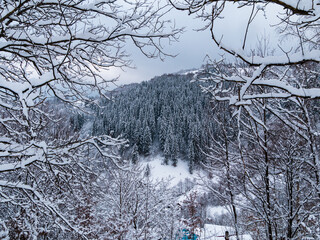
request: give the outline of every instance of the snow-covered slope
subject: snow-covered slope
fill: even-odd
[[[173,186],[177,185],[179,182],[183,182],[187,179],[194,180],[197,175],[197,171],[194,172],[194,174],[190,174],[188,169],[188,165],[186,161],[178,160],[177,166],[175,167],[171,165],[167,165],[163,164],[164,159],[161,155],[156,155],[151,157],[147,159],[143,159],[141,162],[142,166],[145,167],[149,165],[151,172],[151,178],[155,180],[169,180],[170,178],[170,185]]]
[[[201,240],[220,240],[224,239],[225,233],[227,231],[229,232],[230,240],[235,240],[236,238],[234,235],[234,229],[231,227],[217,225],[209,224],[205,224],[204,227],[201,232],[200,239]],[[252,238],[251,236],[247,234],[244,234],[239,236],[240,240],[252,240]]]

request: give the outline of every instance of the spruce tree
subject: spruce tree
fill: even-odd
[[[188,163],[189,171],[192,175],[194,169],[195,157],[194,145],[192,140],[190,140],[188,146]]]
[[[132,162],[133,164],[137,164],[137,163],[139,159],[139,155],[138,148],[137,144],[134,144],[132,154]]]
[[[171,143],[170,136],[167,136],[166,141],[165,139],[164,150],[164,164],[168,165],[169,164],[169,160],[171,156],[171,150],[170,145]]]
[[[148,155],[150,154],[151,147],[152,141],[151,132],[149,126],[146,126],[143,133],[142,140],[142,150],[143,154],[147,156]]]
[[[175,168],[177,165],[177,161],[178,161],[177,159],[179,150],[178,147],[178,143],[176,137],[173,137],[172,141],[171,150],[172,148],[171,152],[172,164]]]

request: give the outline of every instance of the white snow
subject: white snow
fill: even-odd
[[[194,173],[190,174],[188,169],[188,165],[186,161],[179,160],[176,167],[174,167],[171,165],[163,165],[164,156],[156,155],[146,159],[141,159],[140,164],[141,162],[142,167],[146,167],[148,163],[151,171],[151,177],[154,181],[170,179],[170,186],[172,187],[176,186],[180,182],[182,182],[188,179],[196,181],[197,177],[201,176],[199,171],[194,171]],[[199,231],[198,233],[200,237],[200,240],[224,240],[225,231],[229,231],[230,236],[230,240],[236,240],[235,236],[233,236],[235,232],[233,227],[210,224],[204,224],[204,228]],[[230,214],[226,206],[214,206],[207,209],[208,216],[215,216],[226,214]],[[194,191],[200,194],[206,191],[202,186],[196,185],[187,193]],[[252,240],[251,236],[247,234],[243,234],[239,236],[241,240]],[[182,195],[177,202],[183,201],[186,197],[186,195]]]
[[[234,240],[236,239],[234,235],[234,230],[233,228],[228,226],[224,226],[209,224],[204,224],[204,228],[201,231],[201,233],[200,240],[223,240],[225,235],[226,230],[227,231],[229,232],[230,240]],[[239,236],[240,240],[252,240],[252,238],[250,235],[246,234]]]
[[[173,186],[177,185],[180,182],[182,182],[187,179],[191,179],[191,180],[195,179],[196,175],[197,175],[195,170],[194,174],[189,174],[188,166],[187,162],[180,160],[179,159],[176,167],[175,167],[170,164],[168,165],[163,164],[164,157],[157,155],[146,161],[141,161],[142,166],[144,167],[148,164],[149,164],[151,172],[151,178],[155,180],[165,180],[170,179],[170,185]]]

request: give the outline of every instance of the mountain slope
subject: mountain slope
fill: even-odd
[[[191,173],[195,165],[202,161],[204,157],[203,152],[208,144],[214,128],[212,119],[213,115],[209,99],[201,90],[200,86],[196,83],[190,83],[193,77],[193,73],[171,74],[153,78],[152,80],[121,89],[116,91],[113,101],[103,101],[103,109],[96,109],[94,118],[92,131],[94,135],[102,134],[108,134],[115,137],[120,136],[128,139],[133,152],[133,162],[138,154],[147,155],[161,151],[165,158],[165,163],[176,165],[178,156],[183,157],[188,159],[189,167]]]

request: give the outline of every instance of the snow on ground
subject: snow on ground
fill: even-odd
[[[148,163],[151,171],[151,175],[152,179],[157,180],[162,180],[171,179],[170,184],[171,186],[175,186],[180,182],[182,182],[187,179],[194,180],[197,175],[196,170],[194,174],[190,174],[188,169],[188,165],[187,162],[179,160],[176,167],[172,166],[171,164],[167,165],[164,165],[163,162],[164,158],[162,156],[158,155],[157,156],[153,156],[152,159],[145,160],[141,161],[143,167],[145,167]]]
[[[229,232],[230,240],[234,240],[236,239],[234,235],[233,237],[235,231],[234,230],[232,227],[224,226],[209,224],[204,224],[204,228],[203,228],[200,236],[200,240],[223,240],[225,235],[226,230],[227,231]],[[246,234],[242,235],[240,235],[240,240],[252,240],[252,238],[250,235]]]
[[[203,172],[198,171],[194,171],[194,173],[190,174],[188,169],[188,165],[186,161],[179,160],[176,167],[174,167],[170,164],[165,166],[163,163],[164,158],[160,155],[156,155],[145,159],[141,159],[142,167],[146,167],[148,163],[151,171],[151,178],[156,181],[157,180],[166,180],[170,179],[170,186],[175,186],[179,184],[179,182],[183,182],[188,179],[191,181],[195,181]],[[200,240],[224,240],[225,231],[229,231],[230,236],[230,240],[234,240],[236,239],[233,235],[235,231],[232,227],[216,225],[212,224],[204,224],[204,228],[201,231],[200,236]],[[225,214],[229,214],[228,210],[226,206],[216,206],[214,207],[209,207],[207,210],[208,216],[216,216]],[[205,192],[204,188],[196,184],[188,193],[195,191],[200,194]],[[252,240],[251,235],[245,234],[240,236],[240,240]],[[186,197],[186,195],[182,195],[178,201],[183,201]]]

